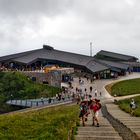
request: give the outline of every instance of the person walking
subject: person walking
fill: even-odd
[[[99,127],[99,118],[98,120],[99,114],[99,110],[101,109],[101,105],[100,100],[96,99],[94,100],[93,100],[90,106],[90,108],[92,116],[93,121],[92,124],[94,126],[96,122],[96,126]]]
[[[97,94],[98,92],[96,88],[95,90],[94,94],[95,92],[95,97],[97,97]]]
[[[79,118],[82,118],[82,122],[83,126],[85,126],[85,122],[87,117],[88,109],[88,104],[86,103],[89,103],[85,100],[81,102],[80,105],[80,111]]]
[[[136,111],[137,106],[134,99],[131,99],[130,104],[130,114],[133,115],[134,115],[135,109]]]
[[[90,93],[92,93],[92,89],[93,89],[91,85],[90,87]]]
[[[44,98],[42,96],[41,99],[42,104],[44,104]]]

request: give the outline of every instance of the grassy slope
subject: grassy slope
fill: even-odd
[[[111,95],[115,95],[116,94],[118,96],[122,96],[136,94],[140,93],[140,79],[134,79],[130,80],[122,81],[120,82],[111,84],[106,86],[106,88]],[[124,99],[126,100],[122,100],[118,102],[119,107],[123,110],[128,113],[130,112],[130,106],[129,108],[130,100],[131,99]],[[134,113],[135,116],[139,116],[140,118],[140,96],[136,97],[134,97],[135,100],[138,107],[137,108]]]
[[[0,76],[0,91],[2,91],[6,94],[4,95],[10,96],[11,94],[15,97],[13,98],[22,98],[20,99],[27,98],[37,98],[42,96],[53,96],[57,93],[60,92],[60,89],[55,87],[52,87],[47,85],[39,84],[35,82],[34,83],[31,79],[19,72],[10,72],[2,73],[1,71]]]
[[[129,105],[130,103],[130,99],[124,99],[126,100],[122,100],[118,102],[119,107],[123,110],[128,113],[130,113],[130,109]],[[132,98],[134,99],[137,105],[137,107],[134,113],[134,116],[140,117],[140,96]]]
[[[17,107],[12,107],[5,104],[5,101],[12,99],[21,99],[40,98],[42,96],[44,97],[55,96],[55,94],[60,92],[60,89],[58,88],[52,87],[47,85],[39,84],[35,82],[34,83],[31,79],[19,72],[0,72],[0,113],[4,113],[7,112],[14,110],[21,109]],[[12,94],[12,98],[11,96]]]
[[[131,79],[133,80],[128,80],[119,82],[117,83],[111,84],[106,86],[107,91],[112,95],[122,96],[136,94],[140,93],[140,79]]]
[[[13,139],[14,140],[61,140],[66,140],[68,137],[68,131],[75,125],[76,121],[80,121],[78,119],[78,112],[79,112],[77,104],[72,106],[61,106],[44,109],[38,111],[34,111],[26,113],[20,113],[5,115],[0,116],[0,139],[4,139],[9,140]]]

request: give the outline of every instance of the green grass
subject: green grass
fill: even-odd
[[[115,83],[110,84],[106,86],[107,91],[113,96],[115,95],[118,96],[124,96],[128,95],[139,94],[140,92],[140,79],[138,78],[139,79],[135,79],[127,80]],[[128,113],[130,113],[130,105],[129,107],[130,101],[132,99],[127,99],[119,101],[117,103],[122,110]],[[139,116],[140,118],[140,96],[136,96],[138,97],[134,97],[135,100],[138,107],[137,108],[134,113],[134,116]]]
[[[124,96],[129,95],[136,94],[140,93],[140,79],[131,79],[133,80],[128,80],[119,82],[114,84],[110,86],[108,86],[108,89],[111,89],[111,95]]]
[[[131,99],[127,99],[119,101],[118,100],[118,104],[120,108],[124,111],[128,113],[130,113],[130,106],[129,106]],[[136,96],[138,97],[133,97],[133,98],[135,101],[137,105],[137,107],[134,113],[134,116],[140,117],[140,96]]]
[[[79,112],[78,107],[77,105],[74,105],[70,106],[61,106],[44,109],[43,109],[36,111],[29,112],[23,113],[17,113],[6,115],[4,115],[0,116],[0,139],[5,140],[67,140],[68,138],[68,131],[69,131],[74,127],[76,126],[76,122],[80,121],[79,120],[78,115]]]
[[[34,82],[29,78],[23,74],[19,72],[0,72],[0,93],[1,97],[3,94],[6,99],[7,99],[11,98],[11,94],[12,94],[14,99],[16,98],[20,99],[33,98],[37,98],[43,96],[47,97],[49,96],[53,96],[57,93],[60,92],[60,89],[55,87],[53,87],[46,85],[41,84]]]
[[[5,103],[7,100],[16,99],[33,99],[43,97],[51,97],[57,95],[55,94],[61,92],[61,89],[54,87],[53,87],[46,85],[40,84],[31,80],[30,78],[19,72],[0,72],[0,113],[3,113],[18,109],[20,108],[18,108],[12,107],[5,104]]]

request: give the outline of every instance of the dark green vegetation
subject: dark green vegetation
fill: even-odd
[[[5,102],[6,101],[12,99],[21,99],[40,98],[42,96],[44,97],[53,96],[57,93],[60,92],[60,89],[53,87],[51,87],[47,85],[39,84],[35,82],[34,83],[31,79],[19,72],[0,72],[0,107],[0,113],[7,112],[11,110],[13,110],[13,106],[12,108],[4,104]]]
[[[106,86],[106,88],[111,95],[122,96],[131,95],[140,93],[140,79],[130,79],[132,80],[127,80],[116,83],[112,83],[112,84]],[[128,113],[130,113],[130,100],[132,99],[127,99],[119,101],[117,103],[121,109]],[[138,97],[134,97],[135,102],[136,100],[137,108],[134,113],[134,116],[139,116],[140,118],[140,96],[136,96]]]
[[[79,106],[77,105],[67,105],[63,106],[60,106],[43,109],[24,113],[17,113],[5,115],[1,115],[0,118],[0,139],[7,140],[55,140],[66,140],[68,139],[68,135],[69,133],[71,138],[72,137],[71,132],[73,127],[76,127],[76,122],[79,122],[78,114],[79,112]]]
[[[128,113],[130,113],[130,106],[129,106],[131,99],[126,99],[124,100],[118,101],[118,104],[121,109]],[[134,116],[140,117],[140,96],[136,96],[138,97],[133,97],[133,98],[135,101],[137,105],[137,107],[135,111],[134,112]]]
[[[136,94],[140,93],[140,79],[131,79],[133,80],[128,80],[119,82],[112,85],[110,85],[106,86],[106,88],[109,92],[110,94],[114,96],[114,95],[119,96],[124,96],[129,95]],[[110,91],[111,88],[111,93]]]

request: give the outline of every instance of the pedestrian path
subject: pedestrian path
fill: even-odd
[[[76,136],[76,140],[122,140],[122,139],[112,126],[107,119],[103,116],[101,110],[100,112],[99,119],[100,127],[95,126],[97,125],[93,126],[92,125],[92,116],[93,115],[89,114],[88,119],[84,127],[82,125],[82,121],[80,121],[80,126],[78,128],[78,134]]]
[[[98,127],[92,126],[92,121],[91,114],[89,115],[88,120],[86,124],[87,125],[83,127],[82,124],[78,127],[77,135],[76,136],[76,140],[121,140],[123,136],[123,139],[126,140],[133,140],[140,139],[140,118],[132,117],[128,114],[122,111],[117,111],[120,110],[113,105],[114,99],[119,100],[121,99],[110,96],[110,94],[106,91],[105,86],[106,85],[111,83],[129,79],[139,78],[140,76],[140,74],[139,73],[135,73],[113,80],[112,79],[106,80],[97,80],[92,83],[88,82],[85,78],[84,80],[85,83],[83,89],[86,87],[89,91],[89,87],[92,86],[94,90],[95,89],[102,93],[102,96],[97,96],[96,98],[100,99],[102,103],[102,104],[111,103],[113,103],[107,106],[108,113],[109,113],[116,118],[116,120],[121,123],[118,123],[110,124],[110,121],[103,117],[102,113],[100,113],[100,118],[99,123],[100,121],[100,127]],[[78,86],[77,78],[76,80],[75,78],[74,88]],[[93,98],[95,98],[94,93],[92,93]],[[122,97],[125,98],[129,98],[127,97]],[[121,124],[122,122],[123,126]],[[120,129],[120,131],[117,130]]]
[[[134,139],[138,140],[136,139],[140,139],[140,117],[136,117],[132,116],[128,113],[126,113],[120,109],[117,105],[113,104],[106,104],[106,107],[109,114],[118,122],[124,127],[128,128],[124,130],[128,132],[126,133],[130,133],[130,135],[131,133],[130,138],[126,139],[128,140],[130,139],[130,140]],[[123,131],[122,132],[123,134]]]

